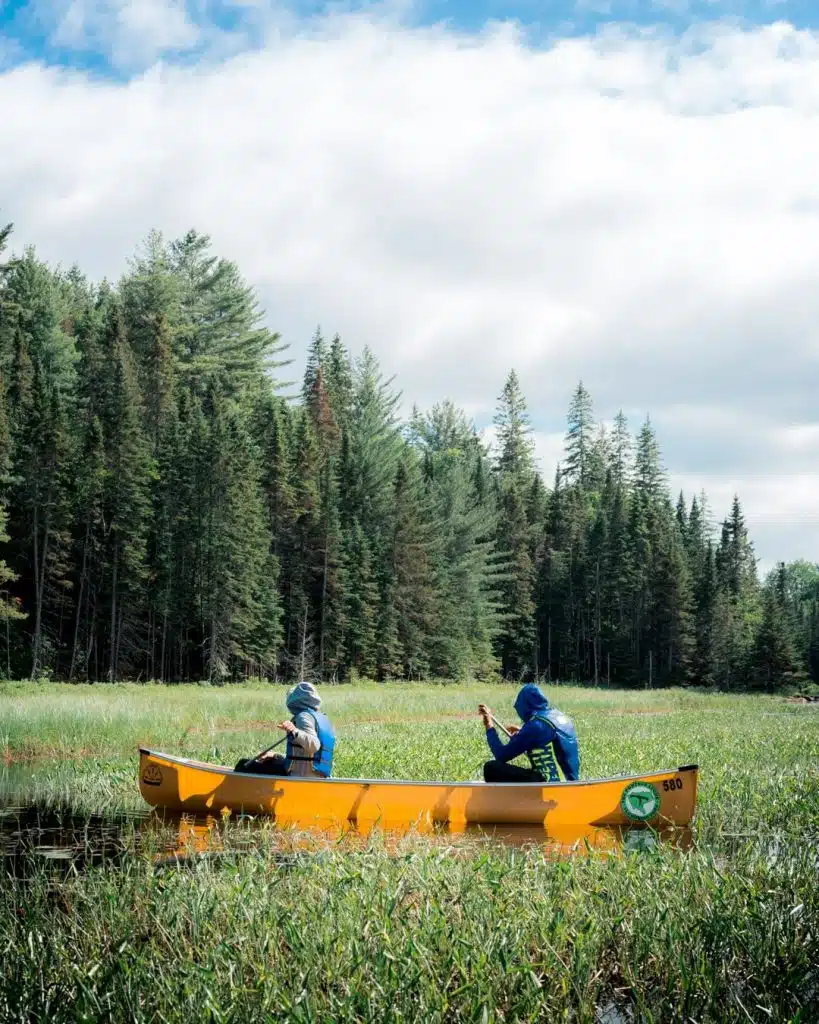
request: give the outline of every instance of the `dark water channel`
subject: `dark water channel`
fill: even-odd
[[[262,850],[285,863],[328,849],[360,850],[372,835],[351,828],[330,830],[278,828],[267,818],[234,818],[228,825],[214,818],[204,819],[168,815],[153,811],[99,814],[75,813],[69,809],[33,805],[25,806],[0,806],[0,875],[22,877],[44,870],[63,876],[99,865],[117,865],[134,856],[149,855],[157,867],[234,857]],[[660,842],[687,849],[691,844],[690,831],[678,829],[671,833],[657,833],[647,829],[596,829],[574,834],[548,835],[541,829],[525,826],[475,826],[455,832],[435,826],[423,832],[422,842],[466,853],[477,844],[498,843],[507,846],[540,848],[545,856],[577,855],[587,853],[634,853],[653,848]],[[382,832],[385,849],[395,849],[408,834],[406,828],[397,832],[386,829]]]
[[[38,806],[0,807],[0,869],[5,875],[24,876],[44,867],[59,875],[105,863],[117,864],[135,852],[140,823],[149,815],[78,815],[66,810]]]

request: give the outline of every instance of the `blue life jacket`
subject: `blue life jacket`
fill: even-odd
[[[326,778],[331,776],[333,757],[336,738],[335,730],[328,717],[321,712],[303,708],[301,712],[311,715],[315,722],[320,745],[318,751],[310,757],[293,756],[293,744],[292,737],[288,734],[286,750],[286,770],[289,772],[292,761],[311,761],[316,772]]]
[[[546,781],[553,782],[561,781],[558,771],[559,766],[566,781],[578,781],[580,771],[578,742],[575,728],[570,718],[555,708],[548,707],[548,710],[539,710],[531,717],[549,725],[555,734],[553,740],[544,746],[531,749],[527,754],[534,769],[540,773]]]

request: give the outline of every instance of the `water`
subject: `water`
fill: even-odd
[[[392,829],[329,826],[309,828],[279,827],[268,818],[244,816],[225,820],[172,815],[155,811],[89,815],[44,805],[0,807],[0,874],[22,876],[43,868],[63,875],[103,864],[116,865],[133,856],[151,855],[157,867],[235,856],[267,848],[283,862],[331,848],[355,852],[375,839],[390,851],[399,852],[415,841],[465,854],[492,843],[539,850],[546,856],[633,854],[654,848],[660,841],[685,849],[691,846],[691,830],[679,829],[658,833],[646,828],[610,829],[586,829],[553,834],[532,826],[434,826]]]
[[[59,874],[66,874],[104,863],[115,864],[134,852],[135,846],[133,840],[141,820],[147,819],[148,815],[74,815],[70,811],[42,806],[0,807],[0,872],[23,877],[38,867],[44,866]]]

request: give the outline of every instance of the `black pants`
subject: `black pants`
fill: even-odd
[[[285,758],[278,754],[276,754],[271,757],[260,761],[253,759],[241,759],[235,766],[234,771],[242,773],[247,773],[278,776],[286,776],[288,773],[285,768]]]
[[[544,782],[543,777],[535,770],[495,760],[490,760],[483,765],[484,781],[498,783]]]

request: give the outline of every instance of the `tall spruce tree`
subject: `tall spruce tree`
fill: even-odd
[[[457,678],[491,676],[500,668],[494,648],[501,628],[500,590],[504,575],[502,557],[495,551],[498,520],[493,489],[488,486],[489,469],[486,452],[475,431],[463,414],[450,403],[443,403],[415,421],[413,434],[421,457],[433,517],[437,525],[433,567],[436,596],[436,615],[433,634],[428,639],[430,663],[432,674]]]
[[[497,432],[497,453],[496,468],[501,478],[512,478],[528,483],[534,471],[534,443],[531,436],[532,432],[526,401],[521,389],[519,380],[515,371],[511,370],[507,378],[498,401],[498,406],[494,420]]]
[[[117,680],[122,665],[131,675],[145,650],[145,605],[147,576],[147,542],[151,513],[151,489],[155,474],[155,465],[143,425],[143,407],[136,366],[126,333],[122,307],[115,298],[108,305],[102,339],[103,396],[99,415],[105,459],[105,481],[102,497],[102,518],[105,525],[106,604],[108,625],[107,645],[108,679]]]
[[[277,585],[277,567],[270,555],[265,509],[260,478],[259,457],[244,414],[214,388],[207,397],[208,440],[200,470],[208,481],[203,543],[203,609],[207,676],[211,681],[265,673],[275,664],[276,651],[280,639],[278,601],[274,599]]]
[[[590,474],[595,453],[595,424],[592,398],[581,380],[575,389],[568,412],[568,428],[565,441],[565,454],[563,462],[564,472],[569,483],[578,485],[583,489],[591,484]]]
[[[512,370],[506,380],[495,417],[498,448],[495,465],[497,480],[499,517],[498,522],[497,545],[505,557],[507,565],[500,596],[504,625],[498,640],[498,648],[503,674],[514,679],[533,675],[536,653],[535,590],[536,574],[532,556],[532,525],[528,500],[534,475],[534,449],[527,407],[516,373]]]
[[[609,446],[612,473],[615,483],[621,485],[627,485],[630,479],[632,468],[632,456],[633,446],[627,418],[621,409],[615,417],[613,431]]]
[[[11,465],[11,440],[6,405],[5,384],[0,373],[0,544],[4,544],[11,540],[6,528],[8,516],[5,503]],[[19,577],[10,568],[4,559],[0,559],[0,619],[8,625],[11,620],[21,621],[26,615],[20,610],[19,601],[9,597],[8,585],[17,581]],[[0,671],[4,671],[7,678],[11,676],[10,633],[6,631],[6,662],[0,666]],[[4,239],[0,231],[0,253]]]
[[[780,563],[764,589],[762,618],[755,640],[751,678],[754,684],[772,692],[778,684],[792,682],[799,665],[796,640],[796,625],[789,606],[787,588],[787,572],[784,563]]]

